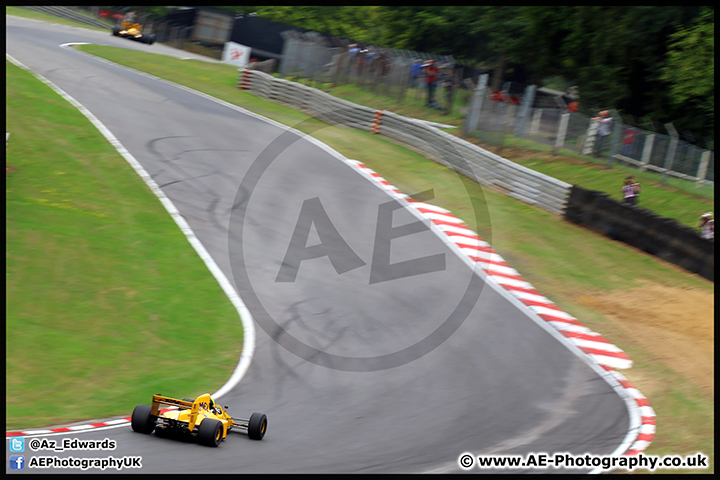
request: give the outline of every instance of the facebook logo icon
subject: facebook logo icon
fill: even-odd
[[[23,470],[25,461],[24,460],[24,455],[11,455],[10,458],[10,469],[13,470]]]

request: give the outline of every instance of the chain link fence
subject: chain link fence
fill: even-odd
[[[700,148],[682,140],[676,135],[667,135],[641,129],[625,123],[617,111],[609,110],[614,122],[609,138],[601,138],[598,134],[598,122],[586,115],[563,108],[535,108],[535,86],[528,86],[523,93],[511,95],[506,92],[491,92],[487,85],[487,76],[481,76],[473,95],[464,126],[465,133],[476,136],[490,143],[504,144],[507,134],[550,146],[556,151],[567,148],[575,153],[606,160],[610,166],[614,161],[632,165],[642,170],[648,170],[684,179],[714,185],[714,151]]]
[[[176,25],[169,22],[161,21],[157,21],[149,24],[148,27],[148,31],[156,35],[156,42],[165,44],[172,47],[180,49],[182,48],[186,41],[190,40],[193,30],[193,26],[181,25]]]
[[[412,51],[383,48],[371,45],[352,44],[349,40],[323,36],[316,32],[284,31],[282,35],[284,39],[282,59],[279,69],[279,74],[284,77],[302,77],[318,83],[327,83],[333,86],[353,84],[379,95],[391,97],[402,103],[409,101],[423,101],[427,96],[424,79],[420,66],[429,60],[435,60],[441,71],[436,97],[442,104],[442,108],[448,108],[448,92],[443,87],[450,82],[448,72],[452,71],[454,79],[455,62],[452,56],[444,56]]]

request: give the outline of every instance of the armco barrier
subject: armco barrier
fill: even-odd
[[[58,6],[19,6],[22,8],[39,12],[75,21],[99,28],[106,29],[110,32],[111,25],[99,19],[84,15],[68,7]]]
[[[659,216],[648,210],[638,206],[630,206],[611,198],[605,193],[583,189],[573,185],[564,216],[568,221],[627,244],[699,275],[714,282],[714,241],[701,238],[698,233],[691,228],[678,224],[675,220]]]
[[[266,74],[256,70],[242,69],[238,86],[261,97],[298,108],[328,123],[361,129],[389,137],[408,146],[412,149],[485,185],[499,188],[509,195],[558,215],[562,215],[570,192],[571,185],[514,163],[424,122],[387,111],[376,110],[339,99],[317,89]]]

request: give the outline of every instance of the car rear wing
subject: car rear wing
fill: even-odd
[[[183,409],[190,409],[189,431],[193,431],[201,405],[207,409],[209,395],[202,395],[193,402],[189,401],[176,399],[155,394],[153,397],[150,414],[154,416],[160,416],[160,406],[162,405],[176,407]]]
[[[142,25],[136,22],[124,21],[121,25],[122,29],[127,30],[134,28],[140,30],[142,29]]]

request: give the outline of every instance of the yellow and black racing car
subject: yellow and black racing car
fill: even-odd
[[[119,25],[115,25],[112,30],[112,35],[134,40],[151,45],[156,41],[156,34],[143,34],[142,32],[143,26],[139,23],[124,21]]]
[[[267,415],[260,413],[253,413],[249,419],[232,418],[226,411],[230,407],[217,405],[209,394],[200,395],[195,400],[186,398],[182,400],[162,396],[155,394],[151,405],[137,405],[133,411],[131,419],[131,427],[135,432],[150,434],[154,431],[156,435],[166,437],[181,437],[195,439],[202,445],[217,447],[226,437],[228,432],[234,429],[247,434],[251,439],[260,440],[264,437],[267,430]],[[171,407],[161,409],[161,406]]]

